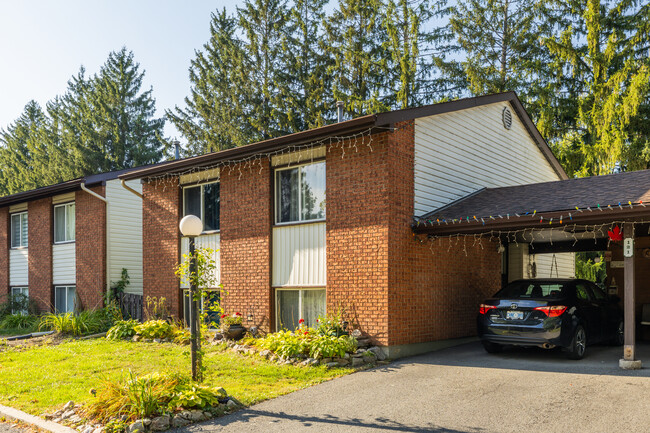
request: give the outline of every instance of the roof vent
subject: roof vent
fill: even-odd
[[[502,119],[504,127],[508,130],[510,130],[512,125],[512,113],[508,107],[505,107],[502,112]]]

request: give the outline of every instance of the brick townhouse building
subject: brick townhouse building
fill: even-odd
[[[41,312],[53,311],[64,312],[102,307],[106,290],[121,277],[122,269],[127,269],[131,280],[125,291],[142,294],[142,211],[141,198],[136,195],[141,188],[140,181],[128,182],[129,191],[123,187],[117,176],[129,171],[124,170],[80,178],[0,198],[0,303],[9,294],[27,295]]]
[[[475,309],[466,306],[476,305],[499,288],[503,280],[523,276],[532,255],[516,254],[517,244],[510,254],[498,254],[499,240],[482,240],[478,245],[461,242],[443,244],[426,242],[412,230],[415,219],[484,189],[567,179],[566,175],[513,92],[509,92],[362,117],[237,148],[160,164],[118,175],[124,181],[142,180],[142,209],[143,295],[165,297],[174,315],[183,316],[183,289],[173,272],[188,244],[178,231],[179,220],[188,213],[201,217],[205,229],[196,245],[213,247],[218,265],[216,277],[227,293],[221,301],[227,313],[242,312],[245,325],[270,330],[295,327],[300,318],[314,326],[317,316],[342,311],[346,319],[384,346],[391,357],[426,351],[435,341],[475,335]],[[564,254],[554,263],[557,276],[573,276],[573,254]],[[550,260],[539,254],[538,273]]]

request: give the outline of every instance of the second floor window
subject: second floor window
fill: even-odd
[[[325,219],[326,213],[326,193],[325,162],[318,162],[304,165],[276,170],[275,180],[276,198],[275,204],[276,208],[276,223],[284,223],[308,221]]]
[[[204,231],[215,231],[220,229],[220,186],[219,182],[215,182],[189,187],[183,188],[183,215],[194,215],[202,219]]]
[[[68,204],[59,205],[54,207],[54,242],[57,243],[75,241],[75,203],[66,203]]]
[[[11,247],[13,248],[28,247],[28,216],[27,212],[21,212],[23,213],[11,214]]]

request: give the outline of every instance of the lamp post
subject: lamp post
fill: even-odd
[[[200,377],[200,361],[198,354],[200,347],[200,342],[198,336],[199,322],[197,291],[196,278],[197,266],[195,254],[195,237],[200,235],[203,230],[203,224],[198,216],[188,215],[181,219],[179,226],[182,235],[188,237],[189,243],[190,267],[189,266],[190,278],[190,321],[191,343],[191,361],[192,377],[196,382]]]

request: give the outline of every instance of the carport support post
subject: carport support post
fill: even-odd
[[[636,369],[641,368],[641,361],[635,359],[635,257],[633,253],[630,257],[624,257],[624,357],[619,361],[619,366],[624,369]],[[634,239],[634,223],[624,223],[624,237]]]

